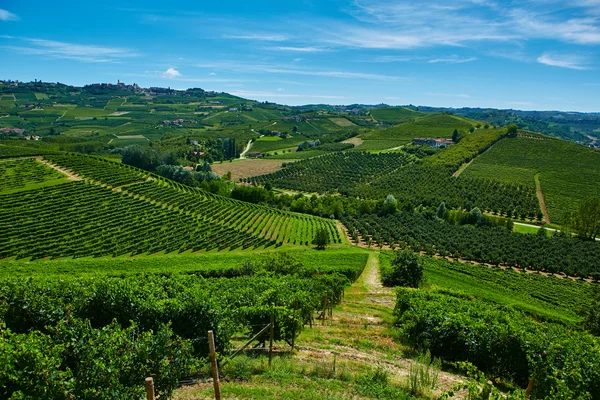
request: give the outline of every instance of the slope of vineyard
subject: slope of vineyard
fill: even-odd
[[[600,152],[595,150],[572,143],[560,140],[537,139],[520,137],[519,138],[503,140],[472,163],[465,171],[462,176],[467,177],[476,177],[493,179],[509,183],[525,184],[531,187],[535,187],[534,176],[538,173],[550,217],[553,222],[560,222],[561,216],[563,212],[576,209],[578,202],[590,196],[600,196],[600,165]]]
[[[352,236],[365,242],[402,248],[409,248],[415,251],[424,251],[430,254],[437,254],[497,265],[506,265],[553,273],[565,273],[571,276],[600,279],[600,244],[589,241],[582,241],[577,238],[559,235],[548,237],[537,235],[525,235],[500,228],[479,227],[475,228],[469,225],[454,225],[428,218],[418,213],[401,212],[390,216],[365,215],[358,217],[344,217],[342,221]]]
[[[4,161],[0,160],[0,193],[6,193],[10,191],[14,191],[59,183],[66,181],[66,177],[58,171],[47,167],[34,159],[28,159],[24,160],[8,160]]]
[[[370,115],[376,120],[382,123],[389,124],[399,124],[412,121],[418,118],[425,116],[426,114],[421,112],[415,111],[409,108],[403,107],[390,107],[386,108],[376,108],[369,111]]]
[[[347,193],[361,182],[368,182],[383,174],[391,173],[410,162],[414,158],[406,153],[389,153],[373,154],[365,152],[337,152],[322,156],[289,164],[283,169],[274,173],[246,179],[247,181],[263,185],[269,183],[276,187],[309,192],[330,193],[334,192]]]
[[[85,180],[18,192],[10,195],[0,195],[0,239],[3,243],[0,258],[15,256],[19,258],[63,257],[68,256],[79,257],[198,250],[249,248],[285,244],[310,245],[318,228],[326,228],[333,244],[342,241],[334,221],[321,218],[277,210],[224,198],[181,185],[128,166],[90,157],[71,155],[48,156],[48,161],[83,178]]]
[[[462,133],[466,133],[474,125],[465,119],[445,114],[436,114],[424,117],[411,122],[405,123],[385,129],[373,131],[362,136],[366,140],[400,139],[408,142],[414,138],[421,137],[438,138],[451,138],[455,129]]]

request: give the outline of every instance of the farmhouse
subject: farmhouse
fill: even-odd
[[[13,133],[15,133],[19,135],[22,135],[25,130],[24,129],[16,128],[0,128],[0,132]]]
[[[446,147],[454,143],[451,139],[439,138],[414,138],[413,140],[413,144],[420,145],[428,145],[434,148],[441,148]]]

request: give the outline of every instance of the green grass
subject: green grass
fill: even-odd
[[[274,151],[296,147],[301,143],[309,139],[305,137],[300,135],[296,135],[283,139],[276,137],[272,137],[266,136],[259,139],[252,145],[251,151],[256,152],[267,152]]]
[[[0,279],[20,276],[24,277],[77,276],[94,276],[100,274],[104,274],[108,276],[120,276],[150,273],[200,273],[241,268],[245,261],[256,255],[286,252],[301,262],[307,267],[317,267],[324,271],[331,268],[359,268],[365,264],[368,256],[368,251],[355,247],[345,247],[331,248],[321,251],[310,249],[301,249],[289,246],[282,246],[276,249],[249,251],[237,250],[226,252],[217,252],[183,253],[176,255],[147,255],[111,257],[89,257],[73,259],[69,258],[52,260],[48,259],[7,261],[0,263]]]
[[[528,226],[526,225],[521,225],[515,224],[513,230],[515,232],[526,234],[534,234],[538,232],[539,231],[539,227]]]
[[[5,194],[23,190],[29,190],[52,185],[67,182],[66,176],[55,170],[47,167],[41,163],[31,159],[26,160],[10,161],[0,161],[0,193]]]
[[[430,285],[438,286],[444,289],[457,290],[481,299],[512,307],[546,320],[568,324],[576,324],[582,320],[579,311],[590,306],[590,300],[593,296],[594,287],[586,282],[575,281],[553,277],[549,277],[538,274],[530,274],[464,263],[454,262],[427,257],[422,257],[424,264],[426,282]],[[383,269],[390,265],[391,254],[387,252],[380,255]]]
[[[377,151],[386,150],[399,147],[410,143],[410,141],[405,139],[379,139],[373,140],[369,139],[365,139],[363,143],[351,150],[360,151]]]
[[[551,221],[559,223],[563,212],[576,209],[578,203],[589,196],[600,196],[600,185],[593,184],[600,181],[600,152],[595,150],[572,143],[560,140],[545,140],[522,138],[504,139],[474,161],[465,171],[462,176],[467,177],[479,177],[499,180],[505,182],[514,182],[531,186],[535,185],[534,177],[538,173]]]
[[[44,93],[35,93],[35,96],[37,100],[45,100],[49,99],[48,95]]]
[[[415,111],[408,108],[402,107],[391,107],[389,108],[379,108],[370,110],[371,116],[378,121],[388,124],[392,124],[394,125],[412,121],[416,119],[427,115],[424,113]]]
[[[456,129],[460,132],[466,133],[473,125],[464,119],[450,115],[442,114],[436,114],[423,117],[414,121],[401,124],[390,128],[373,131],[362,136],[366,140],[372,140],[381,139],[392,140],[390,139],[409,141],[415,138],[421,137],[432,138],[451,138],[454,130]]]

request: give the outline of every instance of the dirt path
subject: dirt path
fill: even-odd
[[[245,156],[246,154],[250,149],[252,145],[252,140],[249,140],[247,144],[247,145],[242,153],[241,153],[239,158],[240,160],[245,159]]]
[[[71,172],[56,165],[54,165],[45,160],[40,157],[36,157],[36,160],[41,163],[53,169],[54,169],[67,176],[68,179],[74,181],[79,181],[83,179],[79,176]]]
[[[305,329],[297,340],[299,353],[294,357],[304,361],[333,358],[334,354],[339,363],[366,364],[372,367],[379,366],[387,370],[393,383],[400,385],[405,384],[410,366],[416,362],[404,354],[405,348],[394,339],[389,329],[393,321],[393,310],[395,303],[395,295],[393,289],[383,287],[381,282],[378,253],[371,253],[363,272],[356,282],[346,290],[343,303],[334,308],[333,316],[323,324],[319,321],[310,329]],[[460,376],[445,372],[440,372],[436,394],[446,391],[464,379]]]
[[[536,192],[540,205],[541,210],[544,216],[544,220],[547,224],[551,223],[547,209],[544,196],[539,178],[540,173],[537,173],[534,177],[535,182],[536,186]]]
[[[502,139],[496,142],[480,154],[478,155],[470,161],[462,165],[453,175],[453,177],[458,177],[476,160],[484,154],[490,150],[499,143]]]

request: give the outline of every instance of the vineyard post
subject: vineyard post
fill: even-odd
[[[216,400],[221,400],[219,381],[218,368],[216,358],[215,346],[214,335],[212,330],[208,331],[209,346],[209,350],[212,368],[213,382],[215,397]]]
[[[274,316],[272,313],[270,320],[270,333],[269,352],[269,359],[268,364],[269,368],[271,367],[272,359],[273,342],[274,334]]]
[[[145,379],[146,392],[146,396],[147,400],[155,400],[154,384],[153,379],[152,377],[149,377]]]
[[[327,311],[327,295],[325,295],[323,302],[322,322],[322,325],[324,325]]]
[[[534,382],[534,377],[532,377],[529,382],[528,386],[526,390],[525,397],[527,399],[529,399],[533,390]]]

